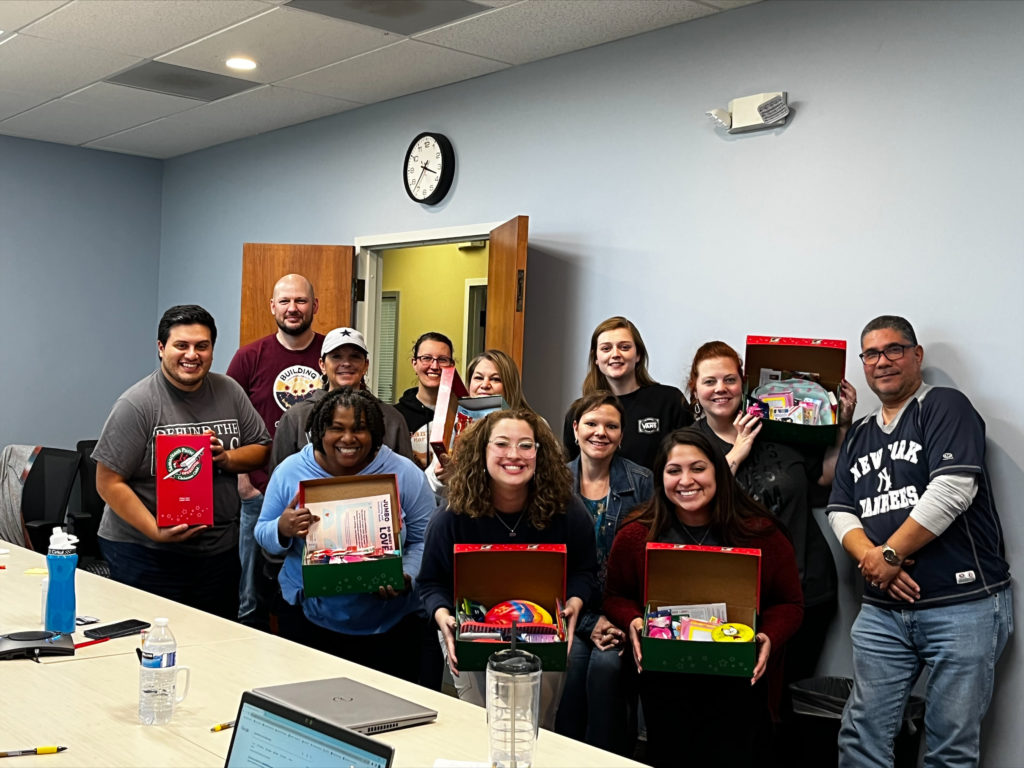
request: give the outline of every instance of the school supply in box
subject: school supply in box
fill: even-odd
[[[654,671],[741,676],[751,676],[756,660],[756,642],[732,640],[733,636],[753,638],[759,602],[760,550],[755,549],[648,543],[646,549],[646,567],[644,632],[641,641],[644,670]],[[723,628],[731,630],[723,635]]]
[[[191,525],[213,525],[213,465],[210,444],[210,435],[187,435],[159,434],[155,437],[154,456],[157,497],[157,526],[164,527],[186,524]]]
[[[429,428],[430,447],[436,455],[448,454],[454,448],[455,428],[458,418],[458,407],[459,399],[468,397],[469,393],[458,374],[457,369],[454,366],[442,369],[433,418]]]
[[[761,438],[775,442],[832,445],[837,438],[840,384],[845,374],[846,342],[842,340],[760,336],[748,335],[745,343],[746,387],[749,394],[747,413],[757,411],[762,419]]]
[[[375,592],[382,586],[391,586],[397,590],[404,589],[400,532],[401,528],[401,511],[395,474],[327,478],[303,481],[299,486],[299,504],[321,519],[311,524],[304,546],[302,561],[304,595],[314,597],[342,594]]]
[[[517,639],[517,647],[538,655],[545,670],[565,670],[567,660],[567,629],[561,614],[565,597],[566,546],[562,544],[509,544],[479,545],[457,544],[454,548],[454,582],[456,606],[456,652],[461,670],[485,670],[490,654],[510,645],[514,633]]]

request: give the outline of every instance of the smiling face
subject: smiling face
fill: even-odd
[[[478,363],[471,376],[468,388],[470,397],[504,394],[504,388],[500,373],[494,363],[486,358],[482,358]]]
[[[162,372],[171,384],[184,391],[195,391],[201,386],[212,364],[213,354],[213,345],[210,328],[201,324],[180,324],[171,326],[166,343],[157,342]]]
[[[635,377],[635,369],[637,361],[637,354],[636,345],[632,335],[628,328],[617,328],[601,333],[598,337],[595,352],[595,362],[600,372],[610,381],[615,381],[626,383]]]
[[[271,301],[271,311],[280,330],[289,336],[300,336],[310,328],[318,308],[318,300],[314,297],[312,286],[306,279],[296,275],[289,275],[284,277],[275,284]]]
[[[366,423],[356,424],[353,408],[338,406],[335,410],[330,424],[325,431],[322,444],[314,453],[316,460],[325,471],[335,476],[355,475],[369,464],[372,458],[372,436]]]
[[[684,524],[693,526],[704,525],[710,522],[712,508],[717,488],[714,465],[702,451],[693,445],[681,444],[673,446],[669,453],[663,473],[664,492],[668,500],[676,509],[676,513]]]
[[[327,353],[320,362],[321,371],[326,375],[330,390],[346,386],[359,388],[369,366],[368,358],[365,352],[357,346],[350,344],[345,344]]]
[[[709,416],[721,420],[732,421],[742,404],[742,378],[734,360],[724,357],[716,357],[705,360],[698,364],[695,393],[701,407]]]
[[[622,440],[621,415],[613,405],[605,404],[583,414],[578,422],[574,422],[573,429],[582,454],[595,461],[602,461],[614,455]]]
[[[516,419],[501,419],[494,423],[488,442],[486,456],[486,467],[493,486],[503,490],[522,490],[526,488],[536,472],[536,443],[533,430],[527,422]],[[524,451],[518,446],[525,442],[533,443],[534,447],[533,451]]]
[[[863,364],[864,372],[868,385],[886,407],[898,408],[914,394],[922,383],[921,369],[923,360],[923,349],[920,345],[904,349],[902,358],[890,360],[883,354],[879,355],[878,360],[872,364]],[[889,328],[868,332],[862,339],[862,353],[870,350],[881,351],[893,345],[907,345],[911,342],[900,332],[894,329]]]
[[[420,386],[426,389],[438,389],[443,366],[436,358],[444,358],[450,360],[452,355],[452,350],[446,343],[430,339],[420,343],[412,362]],[[434,358],[436,359],[423,361],[424,357]]]

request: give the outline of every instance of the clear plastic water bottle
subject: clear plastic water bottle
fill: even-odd
[[[171,719],[175,704],[181,701],[188,692],[188,667],[176,667],[176,642],[168,624],[168,618],[155,618],[142,646],[139,689],[138,714],[140,722],[147,725],[159,725],[168,723]],[[186,671],[186,681],[184,691],[180,697],[176,697],[176,678],[179,671]]]
[[[75,630],[76,601],[75,596],[75,573],[78,560],[75,545],[78,542],[59,527],[54,527],[50,540],[46,561],[48,573],[48,580],[44,626],[46,630],[63,634],[72,634]]]

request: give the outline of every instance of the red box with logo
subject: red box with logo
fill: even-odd
[[[210,446],[210,434],[194,435],[156,435],[154,453],[157,495],[157,526],[164,527],[186,524],[191,525],[212,525],[214,520],[213,499],[213,464]]]

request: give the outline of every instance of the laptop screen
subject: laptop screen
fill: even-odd
[[[389,768],[394,750],[389,746],[347,729],[333,725],[247,691],[243,696],[237,717],[225,766],[229,768],[265,768],[269,766],[304,768],[311,766],[328,766],[340,768]]]

